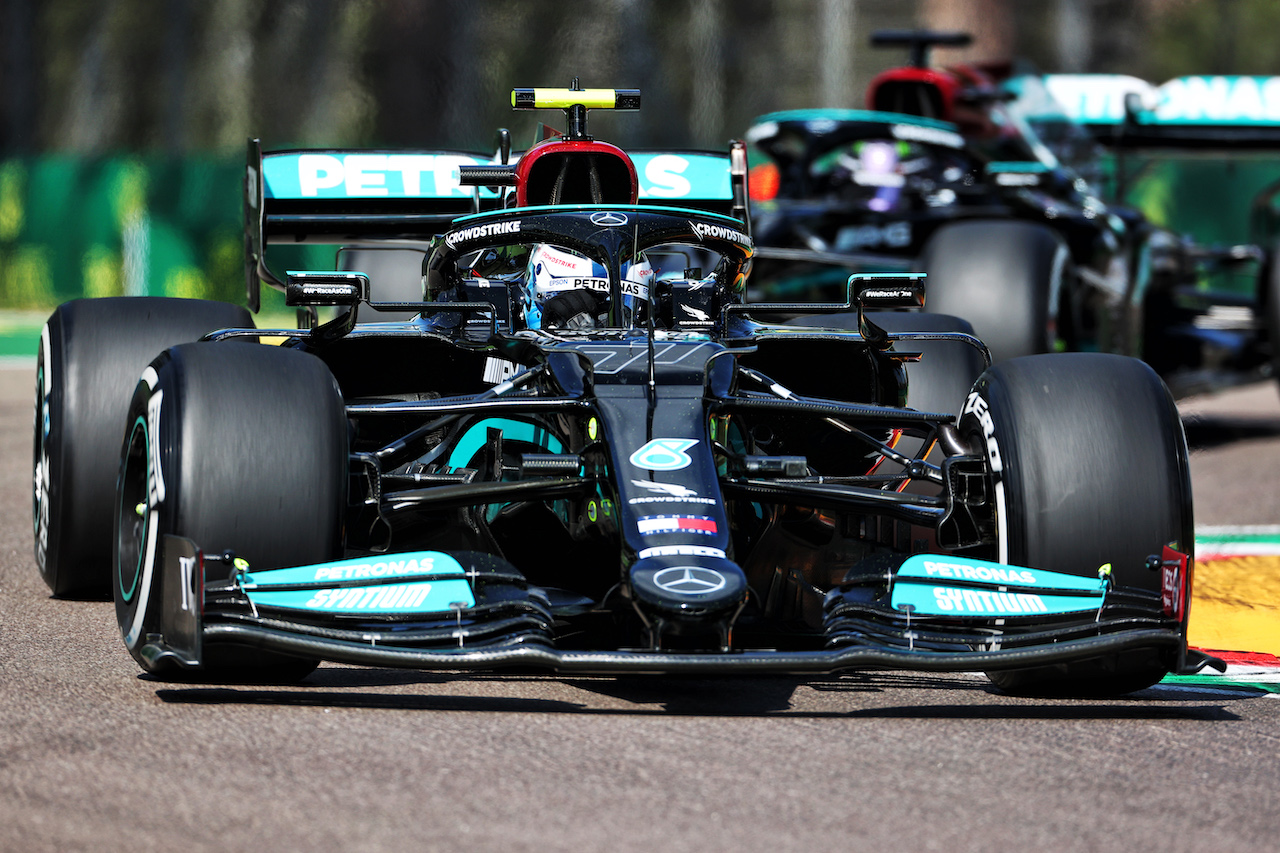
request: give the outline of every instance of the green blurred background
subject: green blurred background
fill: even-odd
[[[451,147],[487,150],[498,126],[511,126],[518,147],[532,139],[539,116],[510,113],[506,94],[512,86],[565,86],[575,74],[586,85],[642,88],[645,106],[640,114],[593,115],[592,132],[622,145],[721,147],[764,111],[810,107],[859,107],[872,75],[905,59],[901,51],[870,49],[867,40],[876,28],[966,29],[976,37],[970,49],[936,50],[936,63],[1017,56],[1048,72],[1122,72],[1157,82],[1183,74],[1280,74],[1280,53],[1272,48],[1280,23],[1280,3],[1268,0],[537,0],[0,0],[0,356],[26,352],[45,315],[61,301],[80,296],[145,294],[243,300],[241,188],[245,138],[259,135],[267,148],[326,146]],[[1131,193],[1153,218],[1210,242],[1249,241],[1249,202],[1260,187],[1280,179],[1280,168],[1264,160],[1229,168],[1202,164],[1147,169]],[[316,249],[293,264],[330,267],[332,250]],[[1228,210],[1227,214],[1180,220],[1186,211]]]

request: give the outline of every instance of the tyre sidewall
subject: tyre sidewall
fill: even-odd
[[[1062,354],[1010,361],[986,371],[976,384],[962,411],[961,432],[982,447],[991,464],[997,504],[1000,561],[1092,577],[1104,563],[1112,564],[1117,584],[1159,592],[1160,573],[1147,570],[1144,558],[1171,542],[1190,555],[1193,548],[1192,508],[1185,440],[1173,401],[1163,383],[1145,364],[1126,357],[1097,354]]]
[[[62,329],[56,313],[43,327],[37,357],[35,404],[33,431],[33,515],[34,553],[37,566],[46,583],[56,596],[67,591],[56,570],[59,563],[60,538],[53,533],[62,528],[62,511],[63,475],[68,463],[65,452],[62,386],[54,377],[61,377],[65,362],[62,356]]]
[[[118,483],[115,515],[116,544],[112,562],[112,589],[120,632],[131,655],[148,671],[153,671],[152,663],[138,654],[148,635],[161,633],[160,615],[165,582],[160,556],[164,533],[175,530],[177,513],[172,496],[180,493],[181,466],[176,464],[174,435],[179,416],[180,396],[173,393],[174,375],[166,367],[171,360],[167,351],[145,369],[129,405]],[[124,543],[124,525],[140,517],[144,531],[134,560]],[[139,442],[144,445],[141,463],[130,452]],[[138,513],[139,493],[145,498]]]

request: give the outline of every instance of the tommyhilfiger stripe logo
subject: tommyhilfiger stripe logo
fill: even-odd
[[[703,516],[674,515],[672,516],[654,516],[640,518],[637,524],[640,534],[648,534],[682,532],[688,532],[714,536],[718,531],[717,524],[714,518]]]

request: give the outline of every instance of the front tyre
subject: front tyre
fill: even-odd
[[[994,366],[978,380],[963,412],[960,431],[986,450],[997,492],[998,561],[1090,577],[1109,562],[1116,585],[1148,591],[1159,602],[1161,575],[1146,568],[1146,559],[1168,543],[1191,555],[1194,533],[1188,454],[1180,419],[1168,390],[1150,367],[1136,359],[1106,354],[1059,354],[1017,359]],[[988,673],[994,684],[1010,692],[1115,695],[1151,686],[1177,664],[1168,651],[1155,649],[1062,666]],[[1181,629],[1185,643],[1186,612]]]
[[[184,536],[210,556],[232,550],[257,570],[321,562],[341,558],[347,470],[347,428],[342,400],[332,375],[320,360],[303,352],[266,346],[203,343],[181,345],[165,351],[144,371],[130,404],[119,477],[112,585],[119,627],[129,652],[145,671],[176,674],[174,662],[156,651],[163,648],[161,605],[166,585],[180,583],[179,577],[168,577],[160,554],[165,534]],[[202,677],[297,678],[316,665],[237,647],[206,646]],[[210,561],[205,572],[227,571]]]

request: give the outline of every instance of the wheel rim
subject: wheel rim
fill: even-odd
[[[46,505],[45,492],[46,469],[45,448],[48,434],[49,416],[44,391],[44,370],[42,355],[37,366],[33,434],[34,438],[33,457],[33,529],[39,537],[42,507]]]
[[[117,541],[117,562],[119,569],[119,592],[122,601],[129,603],[137,593],[149,523],[147,495],[150,472],[150,448],[145,418],[139,416],[134,422],[126,449],[120,484]]]
[[[48,445],[51,427],[51,416],[47,377],[48,363],[48,328],[46,325],[38,353],[33,431],[33,532],[35,537],[37,562],[42,572],[46,570],[51,523],[49,493],[50,484],[52,479],[48,454]]]

